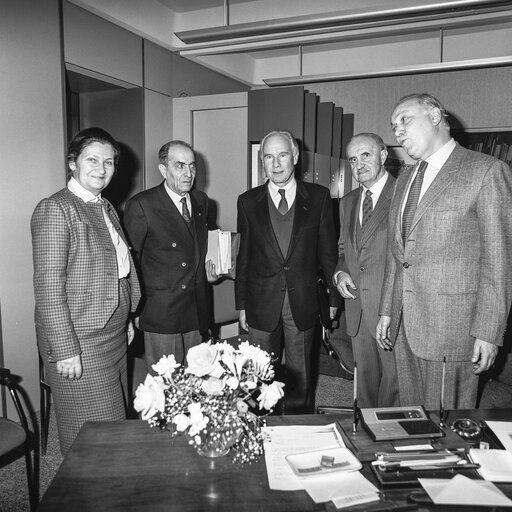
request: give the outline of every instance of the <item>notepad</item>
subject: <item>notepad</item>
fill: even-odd
[[[494,482],[512,482],[512,454],[506,450],[492,449],[487,449],[487,450],[471,448],[469,451],[469,456],[473,462],[480,464],[480,468],[477,470],[482,477],[486,480]]]

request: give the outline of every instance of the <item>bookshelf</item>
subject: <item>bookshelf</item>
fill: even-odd
[[[491,155],[505,162],[512,167],[512,126],[511,128],[490,130],[486,129],[478,130],[480,129],[453,130],[452,134],[455,140],[465,147],[472,150],[477,151]]]

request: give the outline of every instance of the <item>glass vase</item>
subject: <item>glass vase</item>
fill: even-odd
[[[194,445],[198,454],[210,458],[215,458],[222,457],[228,454],[230,449],[236,442],[241,432],[231,429],[223,431],[206,429],[197,434],[199,435],[195,437]],[[198,444],[198,436],[200,440]]]

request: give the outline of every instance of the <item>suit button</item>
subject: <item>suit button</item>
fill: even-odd
[[[48,350],[47,353],[49,356],[51,354],[51,350]]]
[[[181,287],[182,289],[186,289],[186,285],[184,284],[182,284]]]
[[[171,245],[174,249],[177,245],[174,241]]]
[[[290,270],[290,267],[289,266],[285,266],[282,268],[286,271]]]
[[[281,292],[285,292],[286,290],[286,289],[284,286],[282,289],[281,287]]]
[[[182,264],[182,267],[186,267],[187,265],[187,263],[186,262],[182,262],[181,266]]]
[[[360,266],[360,271],[362,272],[366,271],[366,269],[363,265],[361,268]]]
[[[410,264],[408,262],[404,262],[403,264],[403,268],[407,269],[408,267],[409,269]]]

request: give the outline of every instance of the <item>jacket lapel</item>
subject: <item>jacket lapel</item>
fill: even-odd
[[[288,259],[302,236],[310,207],[308,199],[309,197],[306,189],[301,182],[297,181],[297,191],[295,201],[295,209],[293,227],[286,259]]]
[[[378,201],[370,218],[362,232],[360,240],[359,249],[364,246],[384,219],[387,217],[389,209],[389,205],[391,201],[393,193],[393,189],[395,181],[391,175],[389,175]]]
[[[447,160],[435,178],[432,183],[419,202],[415,214],[411,227],[411,232],[413,232],[416,226],[429,207],[444,190],[449,186],[453,179],[454,174],[453,173],[458,171],[460,165],[461,157],[460,146],[456,146]]]
[[[357,249],[357,232],[359,219],[359,215],[361,196],[361,188],[358,188],[358,195],[351,195],[349,200],[350,202],[347,206],[350,213],[348,220],[349,224],[349,230],[351,242],[352,246]]]

